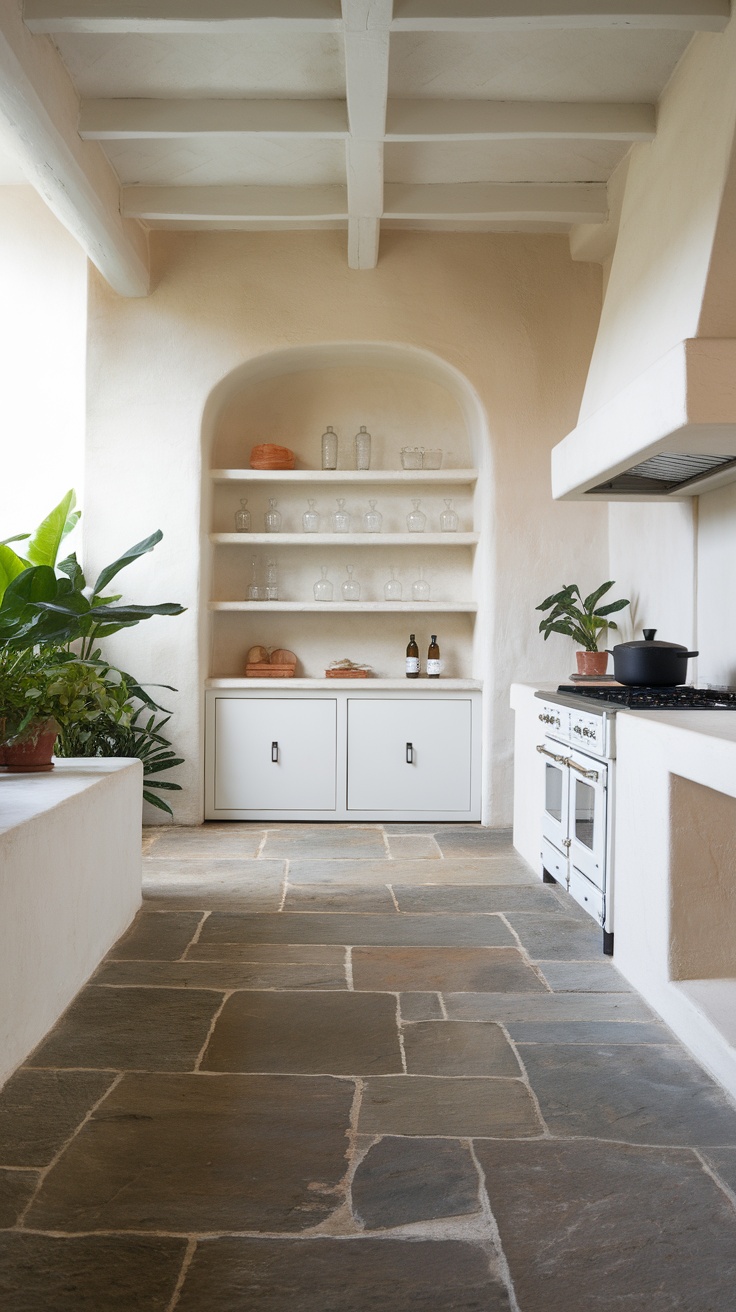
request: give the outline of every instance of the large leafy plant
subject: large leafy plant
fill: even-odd
[[[617,624],[608,617],[630,605],[628,598],[600,605],[601,600],[614,585],[614,580],[606,582],[584,598],[576,584],[564,586],[562,590],[546,598],[536,609],[551,612],[540,621],[539,632],[543,632],[545,642],[553,632],[573,638],[583,650],[593,652],[598,651],[598,640],[600,633],[607,629],[617,629]]]
[[[35,739],[51,724],[61,731],[72,725],[80,729],[105,723],[114,724],[122,730],[130,723],[133,710],[123,678],[105,677],[95,663],[75,659],[66,652],[16,651],[0,648],[0,704],[3,720],[1,740],[6,744]]]

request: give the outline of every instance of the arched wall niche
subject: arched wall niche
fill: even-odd
[[[379,678],[401,677],[408,631],[415,628],[421,646],[430,632],[439,632],[447,678],[476,679],[490,693],[493,623],[492,455],[486,413],[475,390],[461,372],[433,353],[401,343],[354,342],[286,348],[257,357],[236,367],[212,389],[204,409],[202,431],[202,560],[200,626],[201,667],[208,679],[233,679],[243,672],[244,653],[250,645],[287,646],[298,652],[302,677],[319,680],[328,661],[345,656],[370,662]],[[461,527],[479,534],[478,547],[454,550],[418,542],[396,550],[380,545],[351,549],[337,533],[326,548],[281,547],[276,534],[265,549],[212,543],[212,535],[230,532],[240,497],[247,496],[255,530],[260,530],[269,495],[278,497],[285,532],[298,532],[308,497],[315,498],[327,532],[336,494],[344,496],[357,530],[370,496],[384,515],[384,531],[401,533],[412,496],[421,495],[429,530],[437,531],[444,498],[452,496],[461,518]],[[299,484],[285,488],[248,480],[250,450],[258,442],[273,441],[295,450],[297,470],[321,471],[320,436],[329,423],[339,435],[338,471],[354,469],[352,438],[363,423],[373,437],[371,470],[400,471],[402,445],[443,448],[442,470],[474,469],[477,480],[464,486],[438,484],[417,489],[410,486]],[[252,560],[265,554],[278,560],[282,596],[309,599],[321,565],[327,566],[338,600],[347,565],[353,565],[366,600],[383,598],[383,581],[395,566],[407,598],[421,565],[437,602],[474,601],[476,614],[371,613],[347,615],[338,604],[327,614],[213,612],[211,603],[245,598]],[[492,743],[491,695],[484,696],[484,743]],[[242,482],[213,479],[212,470],[242,470]],[[484,818],[488,813],[489,761],[484,758]]]

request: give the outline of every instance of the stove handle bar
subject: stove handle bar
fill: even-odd
[[[587,769],[579,765],[567,757],[550,752],[543,745],[536,745],[537,752],[555,761],[556,763],[565,765],[573,769],[585,777],[598,781],[600,772]]]
[[[599,778],[599,771],[587,769],[579,765],[570,759],[567,759],[567,764],[573,769],[585,777],[597,781]]]
[[[569,759],[563,755],[556,754],[549,751],[542,745],[537,745],[536,748],[537,752],[546,756],[560,764],[569,765],[570,763]]]

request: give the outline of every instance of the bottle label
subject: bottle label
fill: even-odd
[[[418,657],[406,657],[406,674],[418,674],[420,671],[420,662]]]
[[[437,676],[441,674],[441,660],[437,659],[427,659],[427,668],[426,670],[428,677]]]

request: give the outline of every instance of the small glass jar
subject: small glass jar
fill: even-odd
[[[400,581],[396,579],[396,571],[392,567],[390,580],[384,585],[384,596],[386,601],[395,602],[400,602],[402,598],[402,585]]]
[[[421,447],[403,447],[401,450],[401,460],[402,468],[406,470],[417,470],[423,468],[423,453],[424,449]]]
[[[459,520],[458,516],[454,509],[452,499],[445,498],[445,510],[440,513],[440,528],[442,532],[456,532],[458,528]]]
[[[332,515],[333,532],[348,533],[350,530],[351,518],[350,513],[345,510],[345,498],[337,498],[337,508]]]
[[[319,531],[320,525],[320,515],[315,509],[315,499],[308,499],[308,509],[304,513],[302,517],[303,528],[305,533],[315,533]]]
[[[347,578],[342,584],[341,588],[343,600],[347,602],[358,602],[360,599],[360,584],[353,577],[353,566],[346,566]]]
[[[423,455],[423,469],[439,469],[441,465],[443,453],[441,449],[431,448],[433,449],[425,449]]]
[[[415,498],[412,502],[413,509],[407,516],[407,527],[409,532],[416,533],[425,531],[426,523],[426,515],[420,510],[421,501]]]
[[[252,601],[263,600],[265,596],[265,590],[261,585],[259,579],[259,567],[257,559],[253,558],[251,566],[251,582],[247,591],[247,600]]]
[[[420,566],[419,577],[412,585],[412,600],[416,602],[428,602],[430,599],[430,585],[424,578],[424,569]]]
[[[282,517],[277,508],[277,500],[272,497],[269,501],[269,509],[264,515],[264,527],[266,532],[272,533],[276,533],[280,531],[282,522]]]
[[[321,439],[321,448],[322,470],[335,470],[337,467],[338,445],[338,438],[332,426],[328,426]]]
[[[250,532],[251,528],[251,514],[247,507],[247,499],[240,499],[240,508],[235,514],[235,527],[237,532]]]
[[[363,528],[366,533],[380,533],[382,524],[382,514],[376,510],[376,500],[369,500],[369,510],[364,513],[363,520]]]
[[[277,601],[279,598],[278,566],[275,560],[271,559],[267,561],[266,570],[265,599],[269,601]]]
[[[370,468],[371,446],[371,436],[364,425],[361,425],[359,432],[355,436],[354,440],[355,456],[355,466],[356,470],[365,471]]]
[[[321,578],[313,586],[314,598],[316,602],[332,602],[334,594],[333,585],[327,577],[327,567],[321,567]]]

